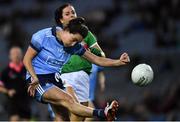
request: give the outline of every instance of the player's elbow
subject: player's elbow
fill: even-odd
[[[25,67],[28,65],[28,60],[26,56],[26,54],[23,59],[23,63]]]
[[[24,56],[23,60],[23,64],[26,65],[26,60]]]

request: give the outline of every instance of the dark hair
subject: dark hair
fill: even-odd
[[[71,20],[68,25],[70,26],[71,25],[75,25],[78,24],[76,25],[84,24],[85,26],[85,19],[82,17],[78,17],[76,18]]]
[[[65,4],[64,4],[57,8],[54,13],[54,17],[55,21],[58,26],[62,27],[62,23],[61,23],[60,19],[62,19],[62,17],[63,9],[67,7],[68,6],[73,6],[71,4],[67,3]]]
[[[78,34],[82,35],[83,39],[84,38],[87,36],[88,32],[89,31],[87,25],[86,27],[84,18],[80,17],[77,18],[73,19],[72,19],[67,26],[68,27],[63,28],[66,29],[68,29],[70,33],[77,34],[75,33],[80,33]]]

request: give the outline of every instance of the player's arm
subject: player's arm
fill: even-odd
[[[31,83],[36,85],[37,83],[38,85],[38,78],[36,74],[32,65],[32,61],[35,56],[42,50],[42,46],[44,35],[45,34],[40,31],[38,32],[34,34],[33,34],[30,45],[27,50],[23,60],[24,66],[25,64],[26,69],[30,74],[32,79],[30,80],[32,80]]]
[[[104,52],[102,50],[98,43],[96,43],[91,47],[90,48],[92,51],[94,47],[96,50],[97,48],[97,52],[99,49],[100,53],[101,58],[102,57],[106,57]]]
[[[24,57],[23,62],[27,70],[30,74],[33,79],[34,81],[34,79],[38,79],[36,74],[32,65],[32,61],[35,56],[37,55],[37,51],[30,46],[29,46]]]
[[[30,96],[34,96],[36,87],[38,85],[39,81],[37,76],[32,65],[32,61],[35,56],[37,55],[37,51],[31,47],[29,45],[29,48],[28,48],[24,57],[23,62],[27,70],[30,74],[32,78],[32,80],[29,87],[28,86],[28,91],[30,94]]]
[[[91,62],[100,66],[118,66],[125,65],[130,62],[130,61],[129,57],[127,53],[123,53],[120,57],[119,59],[113,59],[101,57],[99,57],[93,54],[89,51],[86,50],[84,54],[82,55],[83,57]]]
[[[96,38],[95,35],[91,33],[89,30],[88,34],[84,40],[86,44],[87,43],[88,46],[91,50],[95,51],[95,53],[94,54],[97,54],[96,52],[99,50],[101,55],[100,56],[105,57],[105,54],[99,45]],[[94,47],[95,49],[99,49],[96,51],[96,50],[93,50]],[[99,56],[99,55],[98,56]]]

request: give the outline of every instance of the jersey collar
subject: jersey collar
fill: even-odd
[[[56,35],[57,28],[55,27],[57,26],[53,26],[51,30],[52,31],[52,35],[55,36],[57,42],[62,45],[64,46],[63,42],[58,39]],[[58,29],[61,29],[62,30],[59,26]]]

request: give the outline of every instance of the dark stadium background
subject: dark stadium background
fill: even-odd
[[[32,34],[43,28],[54,26],[53,11],[60,5],[69,2],[74,6],[78,15],[85,18],[90,29],[96,36],[100,45],[106,53],[107,57],[118,58],[123,51],[127,52],[131,58],[131,62],[129,65],[117,68],[105,68],[106,80],[106,88],[104,93],[101,93],[97,88],[96,95],[96,105],[99,107],[104,107],[107,101],[111,101],[113,99],[117,99],[120,103],[120,107],[118,115],[118,120],[180,120],[180,104],[179,100],[180,84],[180,78],[179,74],[180,66],[180,15],[180,1],[178,0],[0,0],[0,70],[2,70],[8,61],[8,51],[11,46],[15,44],[21,46],[25,51],[30,41]],[[148,87],[138,87],[131,82],[130,75],[132,68],[140,63],[146,63],[152,66],[154,73],[154,80]],[[32,105],[32,119],[39,120],[49,120],[46,106],[38,103],[34,101]],[[0,120],[8,120],[5,106],[2,105],[6,100],[6,96],[0,93]]]

